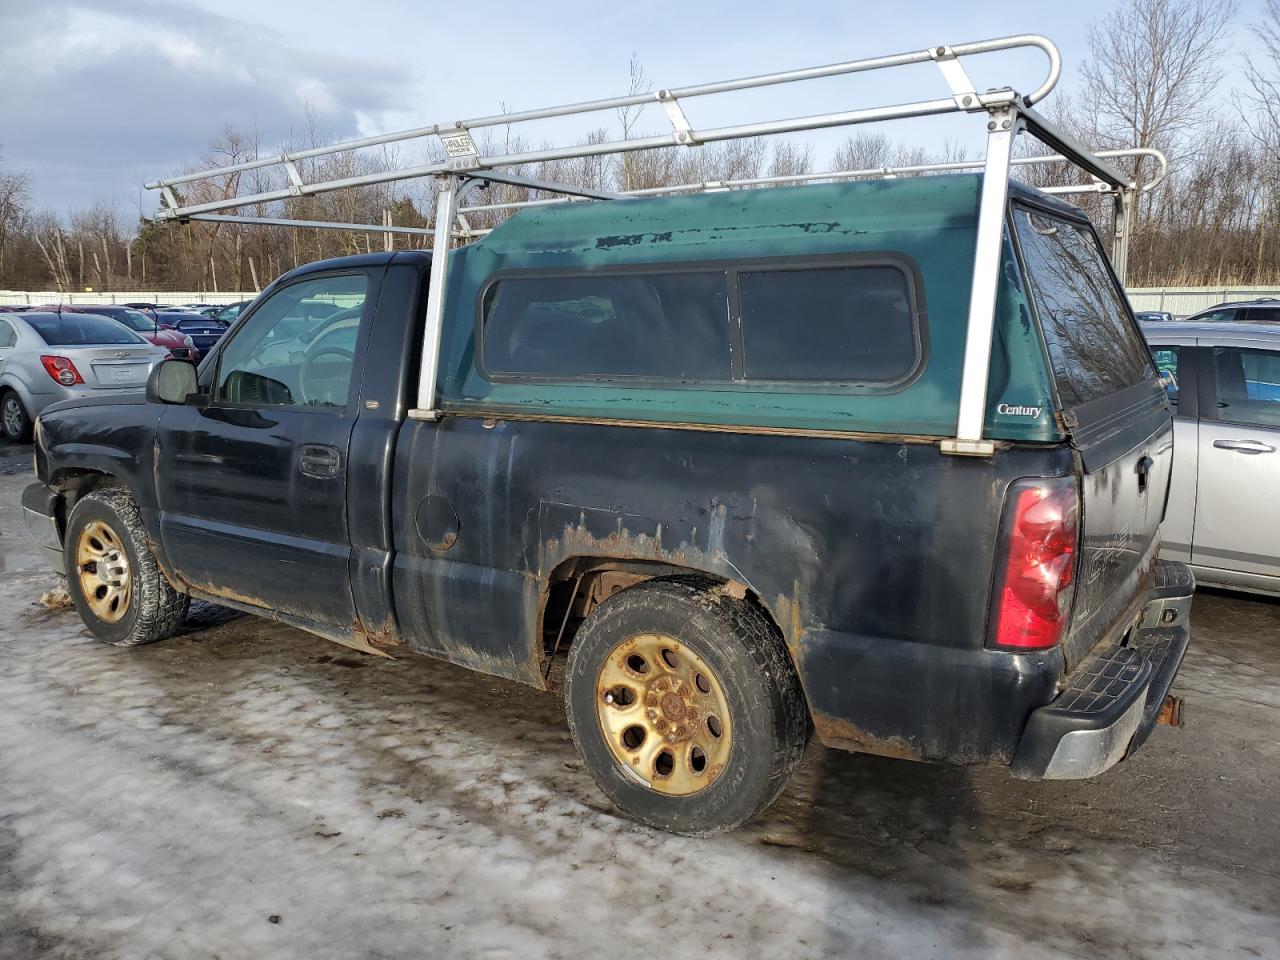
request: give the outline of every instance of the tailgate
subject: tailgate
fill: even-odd
[[[1092,227],[1060,211],[1018,204],[1012,208],[1015,231],[1058,396],[1058,410],[1076,453],[1081,481],[1081,535],[1071,622],[1063,648],[1069,669],[1103,639],[1116,640],[1138,614],[1153,584],[1159,525],[1163,517],[1173,456],[1172,421],[1167,398],[1144,340]]]
[[[1154,584],[1154,567],[1159,546],[1158,533],[1166,500],[1173,454],[1172,421],[1161,405],[1128,409],[1125,414],[1126,423],[1118,433],[1100,437],[1096,426],[1092,430],[1077,426],[1071,434],[1083,469],[1081,480],[1082,528],[1076,592],[1064,652],[1069,668],[1103,639],[1120,640],[1115,633],[1124,630],[1139,613]]]

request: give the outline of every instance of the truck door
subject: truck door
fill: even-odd
[[[1215,403],[1205,403],[1201,410],[1198,495],[1196,501],[1192,562],[1199,566],[1275,576],[1280,559],[1280,512],[1274,508],[1273,491],[1280,489],[1280,352],[1244,342],[1238,345],[1223,344],[1212,348]]]
[[[179,576],[204,592],[332,626],[349,627],[354,618],[349,565],[351,552],[346,503],[350,438],[357,415],[359,374],[382,269],[361,268],[305,276],[276,290],[252,311],[201,369],[201,389],[210,392],[206,403],[164,407],[159,427],[156,483],[164,554]]]
[[[1154,568],[1173,460],[1174,432],[1169,401],[1140,330],[1092,227],[1064,208],[1035,208],[1018,204],[1011,214],[1035,309],[1053,373],[1059,408],[1078,458],[1080,481],[1081,533],[1071,620],[1062,652],[1072,667],[1102,639],[1120,640],[1119,633],[1136,614],[1154,581]]]

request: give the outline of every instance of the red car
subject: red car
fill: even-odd
[[[75,304],[71,305],[51,305],[40,309],[65,313],[70,312],[105,316],[123,324],[154,345],[169,349],[171,357],[198,362],[200,354],[191,337],[156,321],[143,312],[121,305],[97,305]]]

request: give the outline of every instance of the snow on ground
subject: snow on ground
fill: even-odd
[[[1158,730],[1136,758],[1096,782],[1020,784],[998,770],[962,770],[811,749],[795,781],[773,809],[739,832],[709,840],[680,839],[636,826],[613,811],[577,761],[557,698],[424,659],[377,660],[255,618],[206,615],[183,636],[140,650],[113,649],[90,640],[72,611],[47,611],[37,600],[53,581],[25,539],[16,501],[27,474],[24,462],[0,489],[0,958],[286,958],[667,956],[672,957],[1280,957],[1280,826],[1274,812],[1280,768],[1280,605],[1208,594],[1197,598],[1196,643],[1178,687],[1189,699],[1185,731]]]

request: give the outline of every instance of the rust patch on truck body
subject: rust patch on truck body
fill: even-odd
[[[852,752],[859,752],[906,760],[921,761],[925,759],[918,748],[902,736],[879,736],[858,726],[847,719],[816,711],[811,711],[815,732],[823,745]]]

